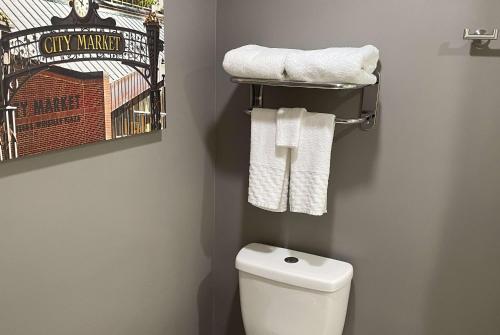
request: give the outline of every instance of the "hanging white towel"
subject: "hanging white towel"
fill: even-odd
[[[290,211],[319,216],[327,212],[327,195],[332,144],[334,135],[335,125],[335,115],[319,113],[311,113],[305,112],[302,117],[300,139],[298,148],[291,150],[290,202]]]
[[[290,149],[276,146],[276,136],[277,110],[254,108],[251,114],[251,144],[248,201],[255,206],[267,210],[275,212],[284,212],[287,208],[288,189],[290,166],[289,161]]]
[[[256,45],[247,45],[227,52],[223,61],[223,67],[227,73],[234,77],[281,80],[285,79],[285,62],[289,53],[295,51],[290,49],[268,48]]]
[[[303,108],[279,108],[277,115],[277,128],[276,145],[282,147],[294,148],[298,147],[300,138],[301,124],[302,115],[307,111]]]
[[[335,83],[370,84],[376,84],[377,78],[373,73],[376,69],[379,58],[379,50],[371,44],[360,48],[332,48],[319,50],[301,51],[296,51],[288,55],[286,59],[285,70],[289,79],[297,81]]]

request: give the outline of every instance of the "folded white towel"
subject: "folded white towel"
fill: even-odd
[[[264,109],[254,108],[251,114],[251,139],[250,170],[248,200],[253,205],[266,210],[277,212],[284,212],[287,208],[288,187],[289,181],[290,163],[289,165],[290,149],[276,146],[276,134],[277,110]]]
[[[247,45],[227,52],[224,58],[223,67],[227,73],[232,76],[246,78],[266,79],[285,80],[285,62],[288,54],[295,51],[290,49],[268,48],[256,45]]]
[[[276,145],[282,147],[294,148],[298,147],[300,138],[301,123],[302,115],[307,111],[303,108],[280,108],[277,113],[277,128]]]
[[[289,79],[297,81],[337,83],[368,84],[376,84],[377,78],[373,73],[376,69],[379,58],[379,50],[371,44],[360,48],[332,48],[320,50],[302,51],[296,51],[288,55],[286,59],[285,70]]]
[[[290,211],[319,216],[327,212],[327,195],[332,144],[334,135],[335,125],[335,115],[319,113],[309,113],[307,112],[302,115],[300,142],[298,148],[291,150],[290,202]]]

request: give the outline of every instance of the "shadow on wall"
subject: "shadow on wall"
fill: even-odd
[[[458,45],[453,45],[449,42],[446,42],[441,45],[438,51],[438,55],[443,56],[452,56],[463,57],[466,52],[469,56],[478,57],[492,57],[496,58],[500,57],[500,48],[492,48],[490,45],[490,41],[485,42],[484,44],[472,41],[461,41]]]
[[[212,299],[212,285],[211,274],[210,274],[204,278],[200,284],[198,290],[197,298],[198,308],[198,329],[199,335],[204,335],[211,334],[212,320],[212,311],[211,307],[213,304],[211,303]]]
[[[204,335],[211,334],[212,320],[213,313],[212,309],[213,303],[213,271],[211,271],[202,281],[199,286],[197,295],[198,309],[198,327],[199,335]],[[213,226],[206,224],[207,217],[214,218],[214,204],[213,193],[209,193],[209,196],[204,196],[202,206],[200,222],[204,222],[206,223],[201,225],[200,242],[205,256],[211,259],[213,258],[212,251],[212,241],[213,237],[212,230]],[[210,166],[203,169],[205,171],[204,182],[204,190],[208,189],[213,190],[213,185],[214,181],[213,174],[213,166],[212,162],[209,162]],[[209,148],[209,153],[213,142],[213,132],[207,132],[207,141]],[[206,195],[207,191],[202,193]]]
[[[280,214],[263,211],[247,203],[247,197],[250,138],[250,117],[244,114],[244,109],[248,107],[249,91],[248,86],[239,86],[235,90],[225,106],[218,120],[218,144],[224,143],[222,150],[218,150],[217,170],[225,175],[240,179],[241,194],[228,200],[225,206],[241,209],[238,216],[240,222],[229,222],[222,220],[216,224],[223,225],[218,231],[234,230],[230,225],[240,225],[238,230],[239,235],[232,243],[233,253],[217,261],[226,263],[220,265],[224,278],[224,282],[232,280],[237,283],[237,272],[234,268],[234,257],[239,249],[245,245],[254,242],[269,244],[349,261],[356,267],[355,261],[339,251],[331,241],[335,230],[336,206],[337,195],[371,182],[376,158],[378,153],[379,131],[377,126],[368,132],[362,132],[357,127],[337,125],[333,150],[332,167],[328,197],[328,214],[321,217],[316,217],[293,213]],[[343,118],[357,118],[361,107],[361,91],[334,91],[293,88],[264,87],[264,106],[268,108],[291,107],[303,107],[312,112],[329,112]],[[225,335],[244,335],[241,316],[239,296],[236,285],[231,288],[232,292],[225,292],[227,299],[225,309],[219,312],[227,314],[227,324],[222,327]],[[345,334],[354,334],[353,329],[348,328],[355,316],[354,296],[356,284],[354,279],[352,289]],[[336,175],[336,171],[350,171],[344,175]],[[353,147],[360,148],[359,154],[351,152]]]
[[[216,135],[214,127],[206,127],[206,123],[213,121],[213,112],[214,106],[210,105],[208,101],[197,99],[191,92],[208,92],[211,96],[215,96],[215,88],[206,86],[204,81],[200,80],[200,78],[209,78],[213,70],[214,69],[208,68],[209,69],[196,70],[191,72],[185,77],[184,88],[184,93],[191,96],[186,99],[190,106],[189,111],[191,112],[184,115],[186,117],[190,117],[190,121],[196,125],[198,129],[197,135],[200,135],[208,150],[212,162],[215,162],[215,141]]]
[[[162,141],[162,131],[158,131],[152,133],[136,135],[130,137],[97,143],[87,144],[71,148],[30,156],[24,157],[11,161],[0,163],[0,178],[58,165],[104,155],[116,152],[146,145]]]
[[[205,86],[207,82],[199,79],[202,78],[209,78],[214,70],[210,68],[204,68],[191,71],[184,77],[183,88],[184,94],[188,95],[185,100],[190,104],[187,112],[175,117],[188,119],[188,123],[196,125],[198,131],[191,135],[198,136],[205,145],[210,159],[202,170],[205,172],[203,190],[213,190],[214,177],[215,145],[215,127],[206,127],[213,119],[213,112],[214,106],[211,106],[208,101],[198,98],[194,92],[207,92],[208,95],[215,96],[215,88]],[[213,310],[212,312],[213,300],[213,270],[200,282],[197,294],[198,316],[198,331],[199,335],[211,334]],[[202,224],[200,235],[200,244],[206,257],[212,259],[212,242],[213,236],[212,225]],[[203,197],[200,222],[206,222],[208,218],[214,218],[214,202],[213,195],[211,192],[208,197]]]

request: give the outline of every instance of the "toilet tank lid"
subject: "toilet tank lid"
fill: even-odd
[[[253,243],[243,248],[236,257],[236,268],[240,271],[246,272],[256,276],[291,285],[318,291],[329,292],[334,292],[346,286],[351,280],[353,276],[353,268],[351,264],[344,262],[296,251],[257,243]]]

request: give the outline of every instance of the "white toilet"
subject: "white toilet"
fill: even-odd
[[[241,250],[236,259],[236,267],[239,271],[241,306],[246,335],[342,335],[348,302],[351,280],[353,276],[353,267],[347,263],[300,252],[261,244],[250,244]]]

